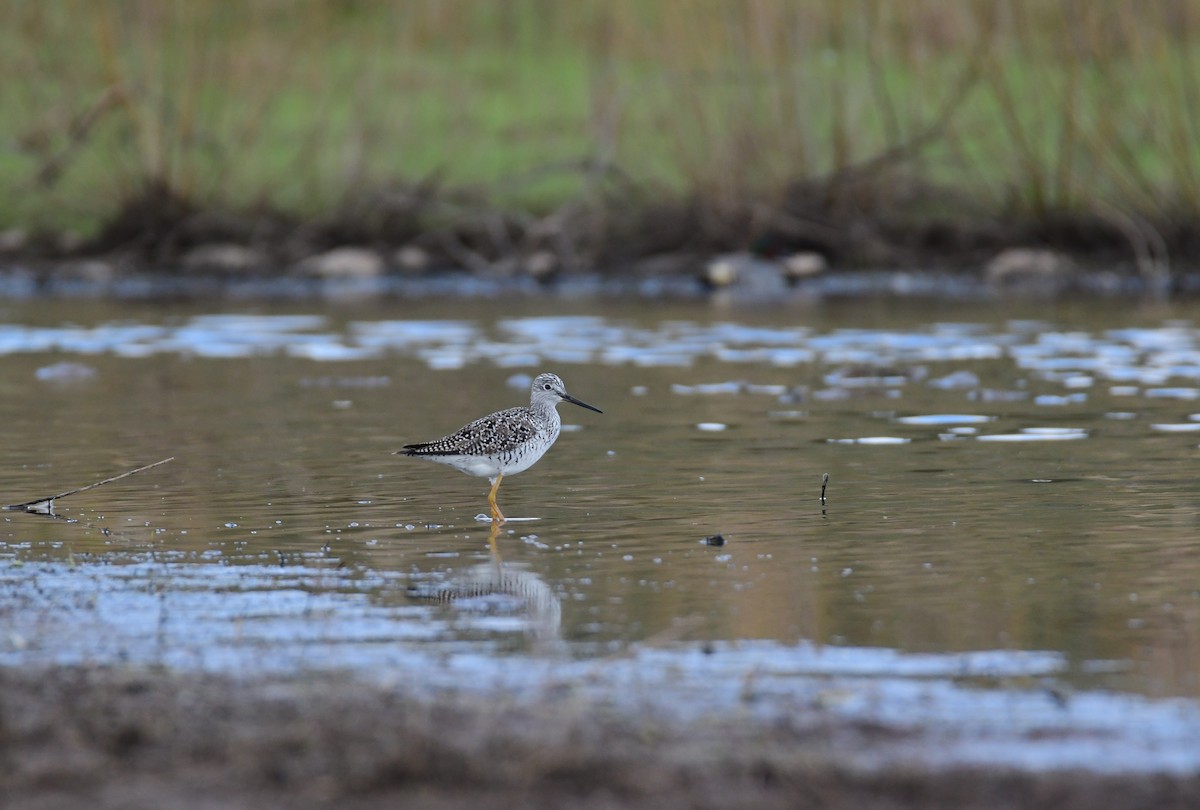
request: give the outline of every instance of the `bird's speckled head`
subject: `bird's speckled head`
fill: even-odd
[[[561,394],[566,392],[565,385],[560,377],[552,373],[540,373],[533,381],[531,387],[531,398],[550,399],[555,402],[561,400]]]
[[[567,401],[598,413],[603,413],[599,409],[585,403],[569,395],[566,391],[565,385],[560,377],[553,373],[545,372],[534,378],[531,388],[531,402],[536,403],[543,402],[552,406],[561,401]]]

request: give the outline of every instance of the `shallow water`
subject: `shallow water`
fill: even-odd
[[[801,644],[844,648],[869,676],[956,678],[994,685],[1032,678],[1033,688],[1122,690],[1152,696],[1200,697],[1200,482],[1200,331],[1186,308],[859,301],[759,310],[623,301],[594,302],[530,299],[327,305],[165,305],[30,301],[0,306],[0,405],[6,445],[0,500],[11,504],[79,486],[170,455],[171,464],[56,502],[57,518],[6,512],[0,532],[1,664],[131,661],[246,672],[338,667],[376,674],[415,655],[466,655],[474,667],[530,652],[590,659],[628,649],[755,641],[788,656]],[[497,535],[501,569],[489,553],[485,480],[391,453],[405,443],[435,438],[486,412],[526,401],[530,374],[556,370],[574,395],[605,410],[603,416],[563,403],[564,434],[540,464],[502,485],[499,503],[512,519]],[[818,498],[823,472],[831,476],[825,505]],[[942,661],[926,673],[915,662]]]

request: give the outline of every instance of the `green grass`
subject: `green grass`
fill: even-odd
[[[0,188],[0,227],[95,230],[149,183],[162,185],[201,207],[266,208],[303,217],[323,216],[373,192],[436,177],[444,187],[475,189],[497,205],[546,210],[587,193],[586,176],[566,165],[596,158],[614,164],[652,199],[696,198],[720,212],[776,203],[794,182],[817,180],[868,163],[871,200],[886,206],[893,191],[911,183],[948,189],[982,216],[1039,216],[1066,211],[1119,211],[1155,219],[1200,213],[1200,2],[1140,3],[1124,0],[1069,4],[1031,0],[903,3],[680,0],[481,1],[251,0],[247,3],[13,0],[0,13]],[[970,87],[940,128],[927,133],[959,86]],[[878,167],[869,161],[891,149],[901,156]],[[917,148],[906,148],[922,132],[931,135]]]

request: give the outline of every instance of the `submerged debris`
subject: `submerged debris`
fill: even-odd
[[[90,366],[81,363],[69,361],[63,361],[36,369],[35,376],[40,382],[71,383],[89,381],[95,379],[97,375],[96,370]]]

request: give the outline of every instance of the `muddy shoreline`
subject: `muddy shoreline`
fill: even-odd
[[[523,294],[697,296],[726,292],[746,301],[772,301],[781,297],[879,294],[969,296],[1187,296],[1200,294],[1200,264],[1195,263],[1200,230],[1188,217],[1122,219],[1100,214],[1062,213],[1003,220],[978,213],[933,214],[954,201],[945,190],[917,188],[898,198],[856,197],[847,189],[800,183],[777,201],[722,206],[700,197],[672,202],[622,195],[568,203],[546,212],[503,209],[472,195],[400,187],[363,196],[326,215],[306,220],[269,210],[233,211],[202,209],[164,189],[151,186],[127,202],[93,236],[13,227],[0,230],[0,295],[17,298],[44,295],[130,298],[209,297],[292,298]]]
[[[1093,298],[1099,300],[1126,298],[1187,300],[1200,294],[1200,271],[1148,277],[1121,266],[1107,266],[1082,272],[1071,259],[1050,273],[1038,269],[1045,260],[1058,264],[1058,258],[1033,258],[1031,267],[997,274],[988,267],[911,270],[896,268],[865,270],[826,270],[801,278],[790,277],[779,262],[745,254],[722,254],[708,257],[670,258],[667,271],[635,265],[621,272],[572,274],[543,279],[520,274],[472,273],[453,268],[438,268],[416,275],[385,271],[363,275],[337,273],[320,276],[268,271],[244,275],[117,270],[105,260],[55,261],[0,261],[0,298],[15,300],[42,298],[131,300],[347,300],[445,298],[545,297],[571,299],[632,297],[653,300],[711,300],[752,305],[878,297],[973,300]]]
[[[1002,808],[1191,808],[1200,804],[1200,773],[1105,774],[1097,771],[925,765],[918,760],[867,767],[873,750],[920,738],[919,730],[840,719],[816,706],[801,717],[781,717],[769,724],[741,713],[717,712],[687,724],[652,712],[632,713],[564,687],[530,702],[497,690],[415,689],[401,682],[381,686],[335,672],[249,679],[209,674],[178,674],[156,668],[86,667],[0,669],[0,767],[8,809],[41,808],[366,807],[409,803],[427,807],[655,807]]]

